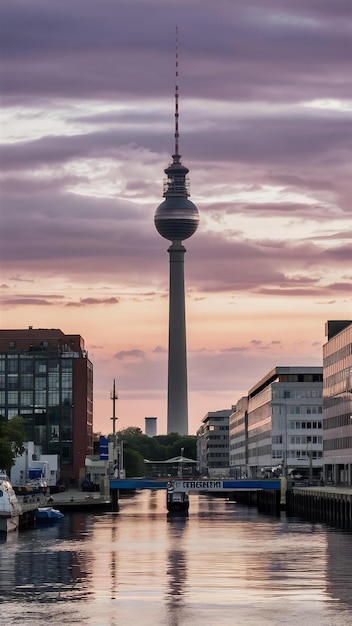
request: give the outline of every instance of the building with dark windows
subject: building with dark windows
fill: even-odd
[[[203,419],[200,427],[197,432],[197,465],[200,475],[206,475],[212,478],[219,478],[229,476],[229,417],[236,407],[232,408],[213,412],[208,412]]]
[[[333,320],[326,323],[326,333],[327,341],[323,347],[323,415],[324,433],[323,437],[324,455],[324,477],[326,482],[331,482],[336,485],[341,484],[352,486],[352,320]]]
[[[60,479],[66,482],[79,479],[84,473],[86,455],[93,453],[93,366],[84,347],[84,339],[79,335],[67,335],[58,329],[29,329],[9,330],[0,330],[0,416],[7,420],[19,414],[25,421],[28,441],[33,441],[35,445],[40,447],[41,454],[59,454],[60,472]]]

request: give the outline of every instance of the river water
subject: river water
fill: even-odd
[[[3,537],[0,544],[0,626],[48,626],[65,624],[84,626],[277,626],[352,626],[352,534],[333,530],[321,525],[283,517],[279,519],[258,514],[256,510],[216,497],[204,495],[191,495],[189,517],[167,520],[164,491],[145,491],[121,500],[119,513],[67,514],[63,522],[51,527],[42,527]]]

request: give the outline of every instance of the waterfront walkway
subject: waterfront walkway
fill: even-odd
[[[111,504],[110,497],[98,492],[88,492],[77,489],[68,489],[67,491],[56,493],[51,495],[48,505],[52,506],[61,510],[74,510],[105,509],[110,508]]]

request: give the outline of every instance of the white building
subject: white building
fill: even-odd
[[[14,465],[11,470],[11,483],[16,486],[25,486],[31,479],[41,479],[46,482],[47,486],[56,486],[59,479],[59,458],[57,454],[47,455],[42,455],[40,451],[41,447],[35,445],[33,441],[24,443],[25,450],[23,454],[17,457]]]
[[[293,472],[300,473],[310,478],[320,478],[323,466],[322,456],[323,446],[322,421],[323,405],[322,396],[323,378],[322,367],[276,367],[248,391],[247,403],[244,397],[238,404],[238,408],[230,417],[230,470],[232,476],[243,476],[244,472],[249,478],[267,475],[273,471],[287,475]]]

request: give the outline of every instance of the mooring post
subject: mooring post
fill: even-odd
[[[111,507],[113,512],[117,512],[119,509],[118,504],[119,494],[119,490],[117,489],[112,489],[111,492]]]

